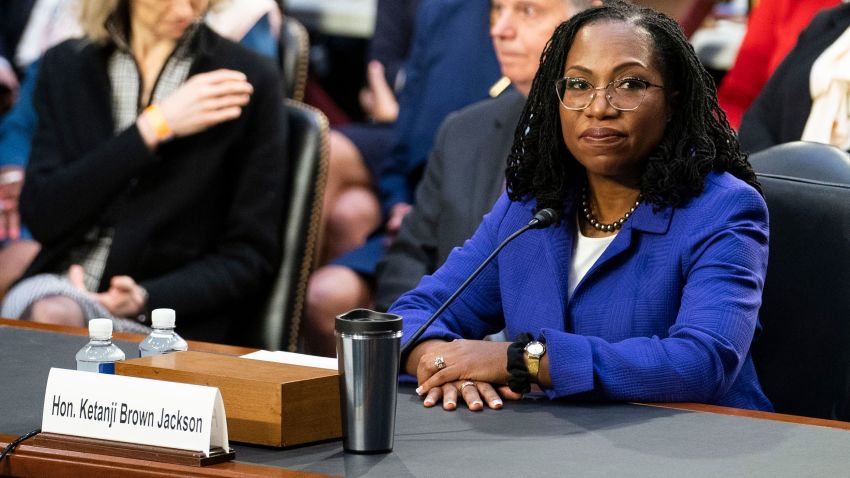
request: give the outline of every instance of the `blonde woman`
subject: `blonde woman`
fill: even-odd
[[[212,2],[205,0],[83,0],[79,19],[87,37],[62,43],[45,54],[35,100],[39,121],[21,200],[21,213],[36,239],[44,245],[22,281],[9,292],[0,315],[40,321],[81,325],[95,316],[109,316],[119,319],[118,328],[138,328],[153,307],[173,307],[180,313],[182,330],[195,338],[225,339],[229,317],[246,315],[272,273],[279,249],[278,232],[286,186],[284,149],[286,127],[275,68],[247,50],[217,35],[199,20]]]

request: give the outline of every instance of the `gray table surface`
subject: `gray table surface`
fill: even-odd
[[[425,409],[409,385],[400,388],[394,452],[381,455],[356,455],[343,453],[340,440],[283,450],[233,443],[238,461],[346,476],[436,477],[441,476],[706,476],[850,476],[850,431],[716,414],[681,411],[629,404],[579,404],[552,402],[544,398],[532,398],[517,402],[508,402],[504,410],[473,413],[463,408],[451,413],[438,409]],[[0,326],[0,433],[22,434],[39,426],[47,376],[50,367],[75,368],[74,353],[87,341],[82,337]],[[117,342],[129,357],[137,356],[137,344]]]

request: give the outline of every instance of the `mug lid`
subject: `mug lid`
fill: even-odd
[[[382,313],[366,309],[353,309],[353,310],[337,316],[335,322],[335,331],[342,333],[387,333],[398,332],[402,330],[402,317],[396,314]]]

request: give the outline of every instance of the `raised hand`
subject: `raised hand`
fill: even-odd
[[[243,107],[248,104],[253,88],[243,73],[234,70],[221,69],[210,72],[194,75],[164,100],[157,105],[167,126],[175,137],[188,136],[205,130],[220,123],[238,118],[241,114]],[[147,111],[140,115],[137,124],[147,145],[154,149],[162,139],[157,137],[156,126],[159,120]]]
[[[388,244],[392,243],[400,230],[401,224],[405,216],[412,210],[412,205],[405,203],[396,203],[391,209],[385,227],[386,236]]]
[[[374,60],[369,63],[367,70],[367,75],[368,87],[364,88],[360,93],[360,100],[361,106],[366,113],[373,121],[387,123],[393,122],[397,119],[399,108],[398,103],[392,89],[386,80],[384,73],[384,66],[379,62]]]

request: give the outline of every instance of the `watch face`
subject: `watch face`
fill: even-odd
[[[528,344],[525,349],[530,356],[534,356],[539,357],[544,353],[545,349],[543,344],[539,342],[535,341]]]

